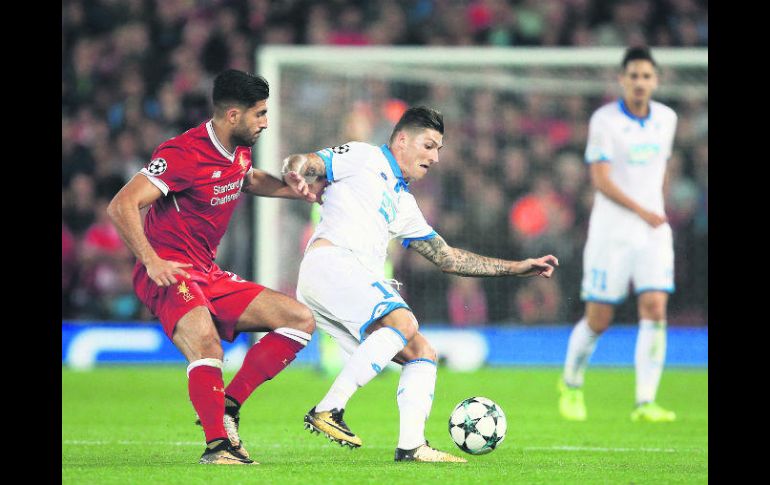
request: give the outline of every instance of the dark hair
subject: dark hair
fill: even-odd
[[[631,47],[626,50],[622,63],[623,70],[625,70],[629,62],[639,60],[646,60],[652,63],[653,67],[657,67],[657,65],[653,58],[649,48],[640,46],[636,47]]]
[[[214,81],[213,93],[212,97],[214,106],[216,110],[222,110],[234,104],[247,107],[252,107],[256,102],[269,98],[269,86],[267,81],[263,77],[232,69],[228,69],[217,75]]]
[[[444,135],[444,130],[443,115],[437,110],[423,106],[413,107],[406,110],[395,126],[390,137],[390,144],[394,140],[396,133],[404,129],[414,128],[419,127],[433,129]]]

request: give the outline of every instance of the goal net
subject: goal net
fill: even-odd
[[[256,145],[256,165],[279,177],[281,160],[290,153],[310,152],[356,140],[379,145],[386,142],[396,121],[407,106],[424,104],[442,111],[446,129],[439,165],[423,180],[410,187],[429,223],[453,246],[496,257],[519,259],[554,253],[562,265],[552,280],[507,278],[477,279],[448,276],[393,240],[387,269],[403,286],[400,291],[421,322],[439,322],[466,325],[497,322],[556,323],[573,320],[582,308],[579,298],[583,248],[593,193],[583,159],[589,117],[601,104],[618,99],[622,91],[617,80],[623,48],[558,49],[542,48],[349,48],[269,46],[257,51],[257,71],[270,82],[269,126]],[[674,186],[667,204],[676,238],[677,290],[672,309],[706,316],[706,273],[694,278],[707,255],[707,221],[703,222],[703,196],[707,193],[708,49],[660,49],[652,49],[660,70],[660,86],[653,98],[674,107],[680,117],[672,164]],[[293,296],[302,252],[317,220],[318,206],[256,197],[254,271],[257,282]]]

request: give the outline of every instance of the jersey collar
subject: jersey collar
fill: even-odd
[[[648,103],[648,113],[646,117],[642,118],[638,117],[631,112],[627,107],[622,97],[618,99],[618,104],[622,112],[627,116],[640,124],[640,126],[644,127],[645,122],[649,120],[651,116],[652,108],[651,103]]]
[[[231,162],[235,161],[234,160],[234,153],[230,153],[218,139],[215,132],[213,128],[213,119],[206,122],[206,128],[210,139],[215,148],[219,151],[220,154],[226,158]]]
[[[404,181],[403,175],[401,170],[394,156],[386,144],[379,146],[389,163],[393,173],[397,180],[397,183],[394,189],[397,193],[401,190],[408,192],[408,183]]]

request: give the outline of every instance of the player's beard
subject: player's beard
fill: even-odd
[[[245,146],[249,147],[255,144],[259,135],[259,132],[252,135],[246,127],[242,130],[232,132],[231,138],[233,142],[236,146]]]

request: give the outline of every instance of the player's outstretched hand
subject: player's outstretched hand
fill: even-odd
[[[536,259],[530,258],[522,262],[524,265],[524,271],[518,274],[518,276],[526,277],[531,276],[539,275],[549,279],[558,264],[558,259],[552,255],[548,255]]]
[[[179,275],[188,279],[190,278],[190,274],[182,269],[192,267],[192,264],[165,260],[159,258],[154,261],[146,265],[146,270],[149,277],[158,285],[163,287],[170,286],[177,283],[177,280],[174,275]]]
[[[309,186],[304,177],[295,171],[289,171],[284,175],[284,180],[303,200],[310,202],[315,202],[317,198],[315,193],[311,191]]]

